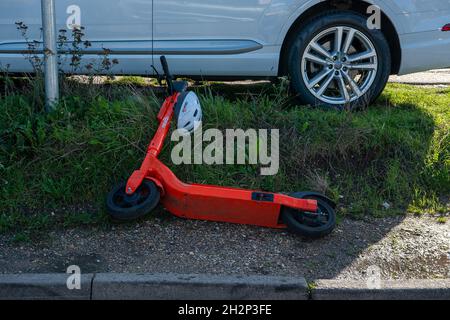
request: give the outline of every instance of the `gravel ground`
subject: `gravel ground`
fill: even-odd
[[[56,231],[50,233],[48,239],[30,244],[17,245],[12,243],[6,235],[0,236],[0,273],[31,273],[64,272],[69,265],[75,264],[81,267],[82,272],[160,272],[258,275],[302,275],[309,279],[364,279],[367,268],[374,265],[381,268],[383,279],[429,278],[447,278],[450,274],[450,232],[449,223],[439,224],[435,218],[395,217],[362,221],[344,219],[331,236],[315,241],[305,240],[282,231],[253,227],[206,222],[181,220],[168,215],[163,217],[129,225],[118,225],[109,230],[91,228]]]
[[[420,85],[450,85],[450,69],[438,69],[434,70],[406,75],[400,76],[391,76],[389,80],[391,82],[411,84]]]

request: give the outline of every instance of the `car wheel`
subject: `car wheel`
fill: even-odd
[[[292,40],[288,50],[288,59],[287,64],[293,90],[297,93],[301,102],[311,105],[339,108],[348,108],[363,107],[374,101],[382,92],[388,80],[391,68],[391,56],[388,43],[381,31],[376,29],[370,30],[367,26],[367,19],[363,16],[354,12],[340,11],[335,11],[317,17],[299,29]]]

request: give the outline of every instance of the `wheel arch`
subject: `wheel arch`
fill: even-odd
[[[326,11],[335,10],[346,10],[355,12],[367,16],[366,9],[373,4],[365,1],[339,0],[326,0],[315,4],[302,12],[291,24],[284,37],[281,48],[278,70],[278,76],[283,76],[287,75],[287,69],[286,60],[289,46],[294,37],[295,33],[304,25],[308,23],[312,19],[317,16],[322,14]],[[401,48],[398,30],[392,21],[382,8],[381,13],[382,14],[381,29],[388,42],[391,51],[392,61],[391,74],[396,74],[399,72],[401,64]]]

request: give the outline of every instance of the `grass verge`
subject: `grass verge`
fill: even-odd
[[[204,110],[204,128],[280,128],[280,171],[276,176],[261,177],[257,166],[250,165],[220,166],[170,166],[170,152],[174,144],[168,141],[161,157],[183,181],[276,191],[316,190],[325,193],[338,202],[340,216],[361,217],[367,215],[382,216],[407,212],[448,214],[450,187],[450,88],[421,88],[403,85],[389,85],[377,102],[366,110],[352,113],[310,108],[294,105],[283,86],[261,83],[254,85],[211,84],[197,87]],[[42,87],[34,82],[4,78],[0,82],[2,90],[0,100],[0,233],[15,232],[17,240],[29,239],[31,234],[45,230],[56,224],[66,227],[85,225],[108,225],[109,221],[104,212],[104,196],[115,183],[126,178],[140,164],[147,144],[156,128],[155,119],[162,97],[147,88],[141,79],[136,87],[134,78],[99,86],[70,82],[63,85],[63,97],[56,111],[50,114],[43,113]]]

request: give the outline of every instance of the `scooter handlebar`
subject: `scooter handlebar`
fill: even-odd
[[[165,75],[168,80],[172,79],[172,77],[170,73],[167,61],[165,56],[161,56],[160,59]]]
[[[174,92],[172,79],[173,81],[173,78],[170,73],[167,61],[165,57],[166,56],[161,56],[160,59],[163,69],[168,88],[168,92],[171,96]]]

